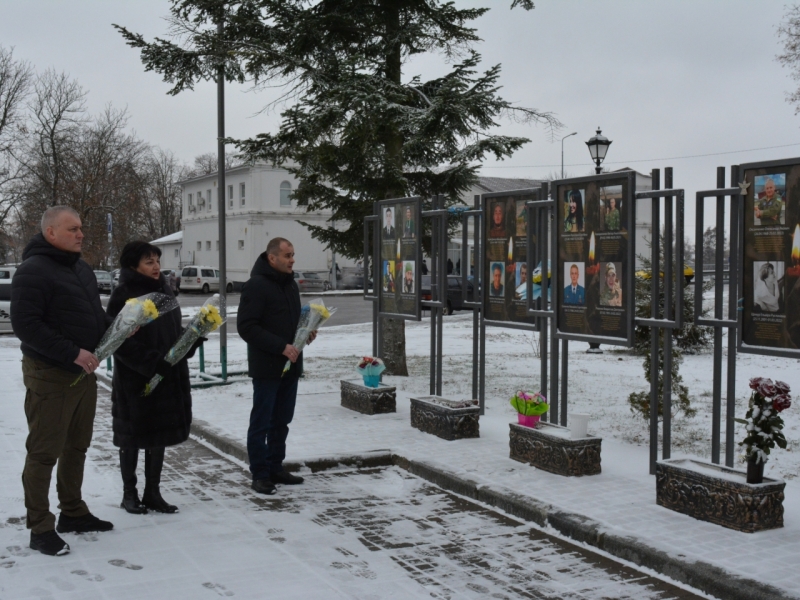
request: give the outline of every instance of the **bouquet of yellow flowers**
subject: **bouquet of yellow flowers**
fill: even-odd
[[[164,314],[178,307],[178,302],[174,297],[162,293],[154,292],[135,298],[128,299],[121,310],[105,333],[94,352],[100,362],[111,356],[137,328],[148,324]],[[72,385],[76,385],[86,375],[82,372]]]
[[[335,313],[336,308],[327,308],[321,299],[314,299],[302,307],[299,323],[294,338],[293,344],[297,349],[301,353],[307,342],[311,332],[316,331],[331,315]],[[285,375],[289,370],[292,363],[288,359],[281,375]]]
[[[219,309],[220,294],[215,294],[201,306],[180,337],[166,355],[164,360],[173,365],[177,364],[191,349],[198,340],[219,328],[223,322]],[[145,387],[143,396],[148,396],[155,388],[163,378],[160,374],[155,374]]]

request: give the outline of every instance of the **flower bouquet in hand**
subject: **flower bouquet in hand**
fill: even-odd
[[[219,309],[219,294],[215,294],[201,306],[180,337],[166,355],[163,360],[174,366],[194,347],[197,341],[220,327],[223,322]],[[144,396],[148,396],[163,378],[158,372],[145,386]]]
[[[791,406],[790,388],[786,383],[758,377],[750,380],[750,387],[753,391],[749,403],[749,409],[746,415],[746,419],[734,419],[738,422],[746,426],[746,437],[738,444],[745,447],[745,453],[748,464],[748,483],[760,483],[763,477],[763,464],[767,461],[770,450],[777,446],[784,449],[788,446],[783,431],[784,422],[779,413]],[[760,471],[759,475],[755,475],[755,471]],[[750,468],[751,463],[756,469]],[[754,477],[757,481],[751,481]]]
[[[147,325],[162,315],[178,307],[178,301],[172,296],[155,292],[138,297],[128,299],[125,304],[103,336],[94,352],[95,356],[101,361],[111,356],[139,327]],[[76,385],[86,375],[82,372],[72,385]]]
[[[517,391],[510,400],[510,404],[517,410],[519,424],[531,427],[535,427],[539,420],[541,415],[548,411],[549,405],[545,397],[539,392],[534,393],[522,391]]]
[[[359,374],[363,377],[364,385],[367,387],[375,388],[379,387],[381,374],[385,369],[384,362],[379,358],[364,355],[357,366]]]
[[[292,345],[297,349],[298,353],[302,351],[307,343],[311,333],[317,330],[331,315],[335,313],[336,308],[327,308],[321,299],[314,299],[302,307],[299,321],[294,340]],[[291,360],[288,359],[282,373],[282,376],[288,372],[292,364]]]

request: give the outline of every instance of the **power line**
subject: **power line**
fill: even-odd
[[[703,157],[717,156],[782,148],[800,146],[800,143],[789,144],[741,150],[692,155],[669,157],[664,158],[644,159],[625,161],[612,161],[602,163],[608,165],[616,165],[674,160],[678,160]],[[562,164],[554,164],[552,165],[527,165],[511,166],[507,165],[493,166],[482,166],[481,169],[498,169],[521,168],[560,168]],[[565,165],[564,166],[576,167],[595,166],[591,161],[587,163],[577,163]]]

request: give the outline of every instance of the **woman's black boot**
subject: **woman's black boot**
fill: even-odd
[[[123,499],[121,503],[121,507],[131,514],[147,514],[147,509],[139,499],[136,487],[137,483],[136,470],[138,459],[138,449],[120,448],[119,452],[120,460],[120,466],[124,488]]]
[[[145,449],[145,472],[146,480],[145,489],[142,498],[142,502],[146,508],[157,512],[166,513],[174,513],[178,512],[178,507],[167,503],[162,497],[160,493],[160,482],[165,450],[162,446],[161,448]]]

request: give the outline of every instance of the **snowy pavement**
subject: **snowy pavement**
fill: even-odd
[[[379,599],[388,598],[545,598],[571,600],[629,599],[634,600],[694,600],[702,597],[542,532],[539,528],[444,491],[397,467],[355,470],[333,469],[307,476],[305,485],[282,489],[275,497],[258,496],[249,489],[250,477],[240,462],[222,457],[194,439],[168,450],[162,486],[164,496],[181,507],[177,515],[129,515],[119,508],[120,487],[117,454],[111,442],[109,392],[101,387],[94,439],[88,455],[84,492],[92,512],[115,523],[113,532],[64,536],[73,549],[67,557],[47,557],[28,549],[18,471],[24,458],[25,420],[11,400],[23,391],[11,372],[14,360],[2,360],[7,379],[0,428],[4,438],[0,474],[8,484],[0,502],[0,599],[131,599],[226,598]]]

